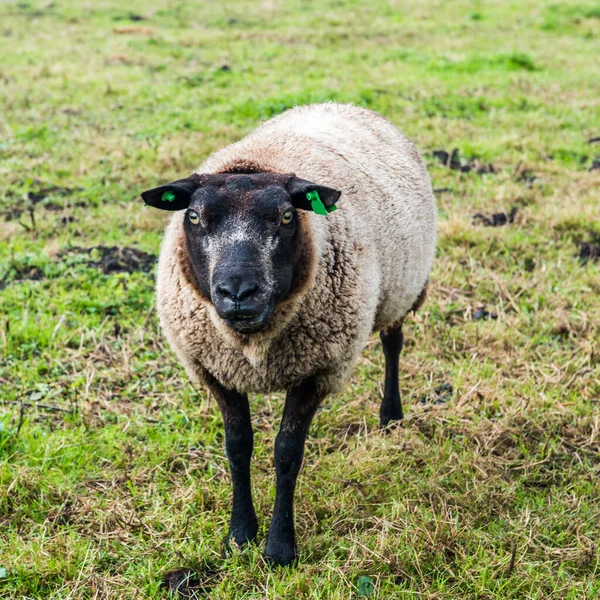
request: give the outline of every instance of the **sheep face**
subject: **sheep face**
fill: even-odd
[[[298,210],[312,210],[314,194],[326,209],[331,210],[340,195],[338,191],[311,183],[291,175],[261,173],[257,174],[231,174],[197,175],[141,194],[147,204],[173,210],[185,209],[184,228],[189,261],[198,287],[205,298],[213,304],[218,315],[231,329],[242,334],[253,334],[267,328],[276,305],[288,296],[303,265],[301,263],[303,241],[299,225]]]
[[[197,281],[205,296],[211,300],[218,314],[231,328],[240,333],[248,334],[260,331],[269,323],[275,304],[287,295],[291,287],[294,268],[293,259],[298,239],[297,215],[288,195],[281,186],[271,185],[256,187],[249,178],[237,176],[221,187],[211,186],[202,187],[194,196],[184,222],[188,251]]]

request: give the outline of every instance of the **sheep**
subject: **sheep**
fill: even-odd
[[[276,497],[264,555],[273,565],[288,565],[298,560],[293,515],[294,493],[309,427],[316,410],[327,395],[341,390],[373,332],[379,331],[385,358],[385,381],[379,421],[383,428],[403,418],[398,379],[399,357],[403,345],[402,324],[406,314],[423,303],[436,244],[436,207],[428,173],[415,146],[386,119],[371,111],[351,105],[330,103],[296,107],[266,122],[242,140],[211,154],[191,176],[142,193],[145,204],[175,212],[165,231],[159,258],[156,289],[159,320],[169,343],[193,382],[206,385],[215,397],[222,414],[233,492],[230,526],[225,542],[227,548],[256,540],[258,525],[252,499],[250,469],[253,441],[248,393],[287,392],[280,429],[275,441]]]

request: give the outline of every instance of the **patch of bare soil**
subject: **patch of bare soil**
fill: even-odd
[[[466,173],[473,171],[480,175],[489,173],[494,174],[497,172],[493,164],[489,163],[484,163],[474,158],[466,160],[460,158],[458,149],[454,148],[450,153],[442,149],[433,151],[433,157],[435,158],[441,163],[451,169]]]
[[[13,281],[17,282],[26,280],[39,281],[45,277],[44,272],[39,267],[35,266],[29,266],[20,268],[16,266],[12,267],[15,271]],[[0,280],[0,286],[6,283],[2,280]]]
[[[472,316],[472,320],[476,321],[483,320],[488,320],[490,319],[495,320],[499,319],[497,313],[488,311],[485,307],[480,307],[475,310]]]
[[[19,267],[18,265],[12,265],[10,275],[0,279],[0,290],[5,288],[8,285],[14,283],[18,283],[29,280],[34,281],[38,281],[44,279],[45,275],[42,269],[36,266]]]
[[[461,325],[469,321],[496,320],[498,319],[498,314],[487,309],[485,305],[481,304],[473,305],[469,304],[468,306],[455,309],[447,312],[444,318],[446,323],[451,326]]]
[[[126,15],[118,15],[114,17],[113,16],[113,21],[120,21],[127,20],[135,22],[146,20],[147,19],[143,16],[137,13],[130,12]]]
[[[90,267],[94,267],[99,269],[106,274],[121,272],[132,273],[136,271],[142,271],[147,272],[151,271],[156,261],[156,256],[132,247],[101,246],[87,248],[79,247],[73,247],[59,254],[59,257],[75,254],[85,254],[89,255],[90,259],[86,264]],[[94,259],[97,255],[98,259]]]
[[[167,573],[163,578],[163,586],[168,590],[170,597],[190,599],[199,599],[205,596],[217,582],[218,571],[211,569],[206,569],[202,574],[192,569],[184,568]]]
[[[87,248],[74,247],[62,252],[58,255],[59,260],[69,255],[87,255],[88,259],[84,263],[87,267],[96,268],[106,274],[123,272],[132,273],[137,271],[148,272],[152,271],[157,258],[156,256],[132,247],[101,246]],[[4,277],[0,279],[0,290],[11,284],[26,281],[38,281],[46,278],[46,274],[40,267],[31,265],[23,266],[15,262],[10,264],[7,272]]]
[[[580,260],[583,265],[587,264],[589,261],[596,262],[600,259],[600,243],[592,242],[578,242],[577,245],[579,249],[575,256]]]
[[[450,383],[444,383],[434,388],[433,393],[427,394],[428,393],[421,395],[418,399],[419,404],[432,404],[439,405],[444,404],[452,398],[454,392],[453,387]]]
[[[51,201],[44,202],[51,196],[65,197],[82,190],[45,184],[35,179],[34,184],[35,188],[19,197],[15,192],[9,194],[17,201],[2,212],[5,221],[10,221],[19,219],[23,213],[28,212],[31,214],[37,205],[41,203],[46,210],[55,211],[63,210],[63,206]],[[84,202],[78,202],[73,205],[79,207],[84,206]]]
[[[528,169],[521,169],[519,165],[516,170],[515,181],[523,183],[529,188],[530,188],[537,184],[542,184],[542,179],[535,174],[532,170]]]
[[[472,218],[472,223],[475,225],[482,225],[488,227],[498,227],[513,223],[518,210],[516,206],[513,206],[508,213],[504,212],[500,212],[489,215],[485,215],[481,213],[476,213]]]

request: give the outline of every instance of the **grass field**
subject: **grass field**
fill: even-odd
[[[0,1],[0,598],[165,598],[164,576],[175,569],[191,568],[198,598],[526,598],[591,599],[600,597],[600,221],[600,160],[600,99],[600,4],[596,1],[496,1],[270,0],[191,3],[161,0],[127,2]],[[333,100],[351,102],[382,112],[417,143],[430,168],[439,207],[439,245],[428,301],[406,327],[401,382],[406,415],[404,427],[384,436],[376,430],[384,357],[374,337],[345,392],[327,400],[314,421],[297,492],[297,525],[301,564],[296,570],[271,570],[262,561],[260,544],[223,559],[220,555],[229,517],[230,483],[217,404],[190,384],[159,331],[154,304],[154,270],[165,216],[142,206],[138,192],[189,174],[208,153],[243,136],[260,122],[296,104]],[[255,430],[254,489],[263,543],[274,496],[273,443],[282,408],[282,395],[252,397]],[[504,226],[485,226],[517,207]]]

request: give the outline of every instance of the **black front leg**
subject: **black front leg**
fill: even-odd
[[[211,390],[215,396],[223,417],[225,433],[226,452],[228,457],[233,487],[233,501],[229,532],[226,537],[225,543],[228,550],[233,540],[238,546],[252,541],[256,538],[258,526],[252,499],[250,471],[250,463],[253,450],[253,436],[248,399],[247,395],[226,389],[213,379],[210,384]]]
[[[296,482],[303,458],[305,442],[313,416],[323,397],[317,388],[315,381],[312,377],[290,389],[287,395],[281,426],[275,442],[275,460],[277,481],[276,486],[276,499],[272,518],[268,533],[265,557],[270,563],[277,565],[288,565],[295,561],[296,555],[293,503]]]

